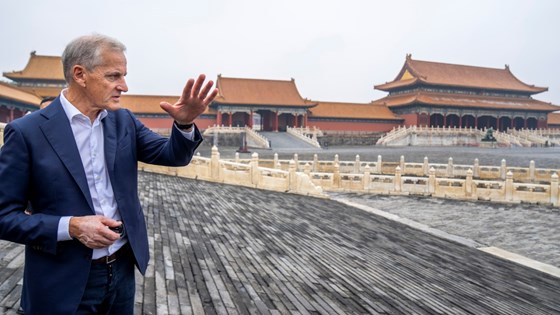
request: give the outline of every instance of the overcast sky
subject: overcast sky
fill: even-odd
[[[182,0],[0,0],[0,72],[22,70],[28,61],[29,53],[34,50],[41,55],[61,55],[66,44],[77,36],[94,33],[102,33],[119,39],[127,46],[129,94],[178,95],[188,78],[204,73],[214,81],[218,74],[228,77],[289,80],[294,78],[302,97],[320,101],[367,102],[383,97],[387,93],[374,90],[372,86],[393,80],[403,65],[406,54],[411,53],[413,59],[498,68],[509,65],[512,73],[525,83],[548,87],[549,91],[533,96],[537,99],[560,105],[560,0],[470,0],[466,1],[404,0],[381,1],[369,0],[202,0],[198,1]]]

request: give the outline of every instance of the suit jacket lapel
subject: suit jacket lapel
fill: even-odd
[[[114,117],[114,112],[109,111],[107,116],[103,119],[104,141],[104,147],[106,163],[108,170],[109,175],[111,180],[114,173],[115,159],[117,147],[117,143],[116,124]]]
[[[67,117],[58,99],[56,99],[53,103],[46,108],[43,115],[48,118],[40,127],[53,149],[57,154],[77,184],[84,195],[92,211],[95,214],[84,169],[78,149],[73,137],[73,133]]]

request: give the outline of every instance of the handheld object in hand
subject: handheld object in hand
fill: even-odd
[[[120,234],[121,239],[123,237],[125,232],[124,227],[124,223],[121,223],[121,225],[116,227],[109,227],[110,230],[116,233]]]

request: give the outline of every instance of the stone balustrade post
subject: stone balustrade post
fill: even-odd
[[[281,167],[276,167],[280,165],[278,159],[278,153],[274,153],[273,168],[275,168],[279,169]]]
[[[473,168],[473,177],[475,178],[479,178],[480,176],[480,170],[479,159],[477,158],[475,158]]]
[[[239,163],[240,161],[240,159],[239,152],[236,152],[235,155],[235,163]]]
[[[369,187],[371,179],[371,172],[370,166],[366,164],[365,168],[364,169],[364,174],[362,179],[363,189],[367,191],[369,190]]]
[[[337,163],[336,162],[334,166],[333,179],[333,188],[337,188],[341,187],[341,182],[340,169],[340,165]],[[337,156],[338,158],[338,155]]]
[[[376,173],[378,174],[382,174],[382,156],[380,155],[378,155],[376,166]]]
[[[288,187],[289,191],[296,191],[297,189],[297,177],[295,161],[293,159],[289,161],[288,180]]]
[[[467,172],[466,176],[465,185],[465,193],[466,197],[471,197],[473,192],[473,173],[472,169],[469,169]]]
[[[557,173],[553,173],[551,176],[550,193],[550,201],[553,206],[558,206],[559,204],[558,199],[559,201],[559,177]]]
[[[251,175],[251,183],[255,185],[257,188],[260,181],[260,177],[261,175],[259,170],[259,166],[258,153],[254,152],[251,157],[250,169]]]
[[[394,191],[397,192],[401,192],[402,190],[402,181],[401,172],[401,168],[397,166],[395,170],[394,185]]]
[[[505,182],[505,200],[508,201],[512,201],[513,199],[513,193],[514,189],[513,180],[513,174],[510,170],[508,173],[507,171]]]
[[[434,168],[432,166],[429,171],[428,184],[428,192],[433,195],[435,193],[436,189],[436,175],[435,177],[436,172]]]
[[[507,172],[506,161],[507,160],[503,159],[501,160],[500,173],[500,177],[502,180],[506,179]]]
[[[334,165],[339,164],[339,155],[337,154],[335,154],[334,159],[334,164],[336,164]]]
[[[426,177],[428,175],[429,171],[429,161],[427,155],[425,158],[424,156],[423,165],[423,173]]]
[[[400,158],[399,166],[402,172],[403,171],[404,173],[405,167],[405,159],[404,155],[401,155]]]
[[[308,163],[307,162],[304,166],[304,172],[307,176],[311,177],[310,172],[311,174],[311,165]]]
[[[532,160],[530,161],[529,170],[529,178],[531,182],[534,182],[536,178],[535,175],[535,164],[534,160]]]
[[[299,167],[298,155],[299,154],[295,153],[293,159],[295,163],[296,171],[298,171]]]
[[[313,166],[312,168],[313,172],[317,172],[318,168],[318,155],[316,154],[314,154],[313,159]]]
[[[454,171],[453,158],[451,157],[450,156],[448,160],[447,171],[447,176],[450,178],[454,176]]]
[[[220,155],[217,147],[213,146],[211,150],[210,171],[210,175],[213,180],[218,181],[219,179],[219,173],[220,163],[219,158],[220,160]]]
[[[356,155],[354,166],[354,173],[360,173],[360,156],[358,155]]]

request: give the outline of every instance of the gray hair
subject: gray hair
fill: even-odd
[[[71,41],[66,47],[62,55],[62,59],[64,75],[66,82],[70,83],[73,77],[72,68],[76,65],[82,65],[89,71],[91,71],[102,63],[101,56],[103,50],[107,49],[125,53],[126,49],[125,45],[119,41],[108,36],[96,34],[79,37]]]

